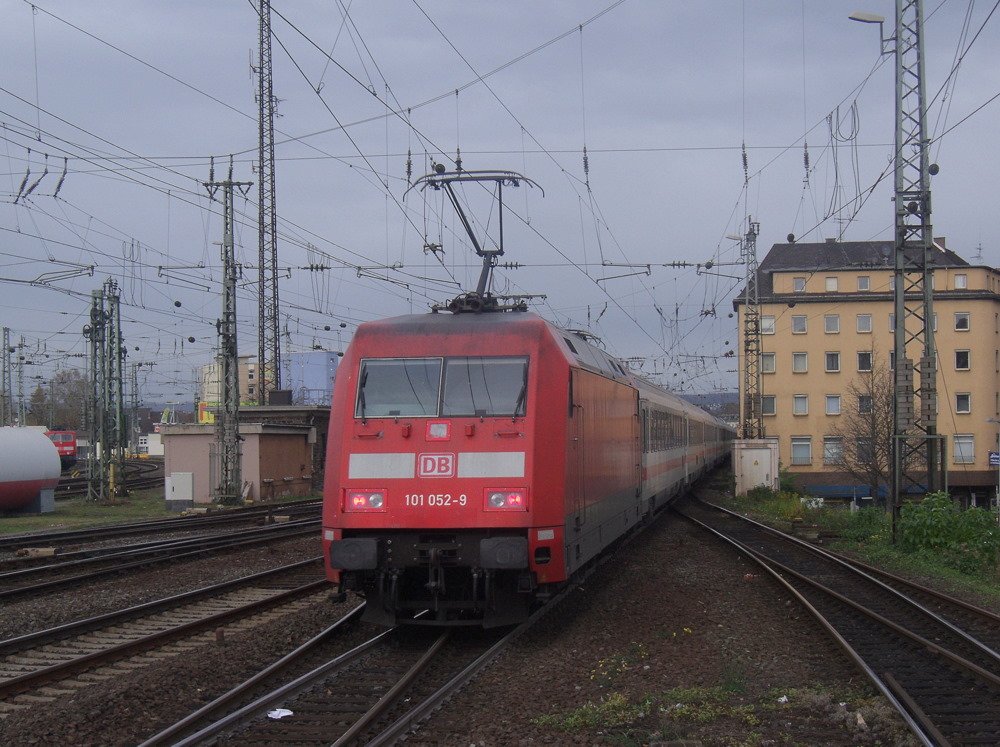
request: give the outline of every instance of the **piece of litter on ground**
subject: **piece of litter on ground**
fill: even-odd
[[[782,703],[787,703],[789,699],[787,695],[784,695],[779,698],[777,702]]]
[[[285,717],[293,715],[293,711],[285,708],[279,708],[267,712],[267,717],[273,720],[277,720]]]

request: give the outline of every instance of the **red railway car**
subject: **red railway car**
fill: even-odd
[[[440,624],[478,624],[486,627],[517,622],[575,572],[727,455],[733,432],[725,423],[627,371],[619,362],[578,334],[563,331],[530,312],[407,315],[361,325],[337,371],[329,429],[323,516],[323,545],[328,577],[342,588],[359,590],[367,597],[366,619],[385,624],[408,622],[420,610],[432,610],[424,619]]]
[[[59,430],[48,430],[45,434],[54,444],[59,455],[62,469],[65,470],[75,465],[77,461],[77,439],[75,431]]]

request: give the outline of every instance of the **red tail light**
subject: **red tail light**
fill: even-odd
[[[351,489],[345,491],[344,510],[350,512],[382,512],[386,511],[385,490],[361,490]]]
[[[484,495],[484,509],[490,511],[527,511],[526,489],[486,489]]]

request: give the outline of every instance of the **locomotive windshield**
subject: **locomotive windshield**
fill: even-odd
[[[442,407],[441,416],[519,416],[524,414],[527,374],[527,358],[446,358]]]
[[[527,358],[456,357],[452,358],[390,359],[368,359],[361,362],[355,417],[523,416],[526,408]]]

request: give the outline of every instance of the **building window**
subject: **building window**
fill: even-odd
[[[839,437],[829,437],[824,437],[823,444],[823,460],[825,465],[838,465],[842,463],[843,445],[843,440]]]
[[[967,414],[971,412],[971,393],[956,393],[956,413],[963,413]]]
[[[806,373],[808,370],[808,356],[806,352],[793,352],[792,357],[792,369],[793,373]]]
[[[828,292],[834,292],[838,291],[838,277],[825,277],[825,290]]]
[[[856,329],[858,333],[872,333],[872,314],[859,314],[857,317]]]
[[[953,436],[953,461],[957,464],[971,464],[975,462],[975,456],[974,435],[970,434],[956,435]]]
[[[825,370],[828,372],[840,372],[840,352],[825,352],[825,364],[826,362]]]
[[[840,395],[826,395],[826,415],[839,415],[841,412],[841,399]]]
[[[761,373],[766,374],[771,374],[775,373],[776,367],[776,354],[772,352],[767,353],[761,353]]]
[[[969,331],[971,325],[970,312],[956,312],[954,315],[955,321],[955,325],[954,327],[956,331]]]
[[[895,370],[895,351],[889,351],[889,370]]]
[[[858,276],[857,281],[857,291],[870,291],[870,276]]]
[[[248,371],[248,380],[252,381],[253,379],[254,381],[254,372],[252,371]]]
[[[955,366],[956,370],[970,370],[970,350],[955,350]]]
[[[896,280],[895,275],[891,275],[889,278],[889,288],[890,292],[895,290]]]
[[[772,416],[776,414],[776,395],[762,395],[761,400],[761,411],[763,416]]]
[[[811,438],[807,436],[802,437],[791,437],[791,461],[792,465],[807,465],[811,464]]]
[[[968,278],[966,274],[956,274],[954,278],[954,283],[955,289],[968,289]]]
[[[761,316],[760,321],[761,334],[775,334],[775,316]]]
[[[255,394],[255,387],[251,386],[249,387],[248,388],[248,395],[252,396],[253,395]]]
[[[860,437],[856,439],[855,445],[857,460],[862,463],[865,463],[874,461],[874,452],[872,439],[867,437]]]
[[[872,369],[872,358],[873,356],[871,351],[859,351],[857,354],[857,370],[860,372],[870,372]]]
[[[806,288],[806,277],[793,277],[793,292],[799,293],[804,292]]]
[[[896,321],[894,313],[889,313],[889,332],[895,332],[896,326]]]
[[[833,313],[833,315],[824,315],[824,327],[826,333],[831,334],[839,333],[840,327],[839,315]]]
[[[802,394],[800,395],[793,395],[793,415],[808,415],[808,395]]]
[[[807,317],[804,315],[793,315],[791,318],[791,330],[793,334],[803,334],[807,332]]]
[[[871,395],[858,395],[858,410],[859,414],[871,414],[873,406],[873,399]]]

